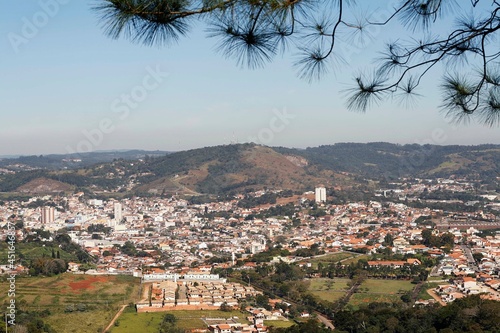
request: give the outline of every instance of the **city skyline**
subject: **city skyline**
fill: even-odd
[[[440,95],[434,82],[442,76],[442,68],[432,72],[419,92],[423,96],[409,109],[392,101],[372,108],[363,114],[346,111],[344,92],[352,82],[352,77],[361,70],[367,70],[383,44],[392,38],[384,28],[365,43],[341,50],[347,62],[340,62],[320,81],[311,84],[298,78],[293,67],[294,56],[287,54],[256,70],[241,69],[231,60],[214,51],[216,40],[206,37],[203,27],[197,26],[189,36],[181,39],[178,44],[160,48],[137,45],[125,39],[112,40],[104,36],[97,14],[91,10],[90,5],[73,1],[46,1],[1,5],[0,27],[4,33],[1,42],[4,79],[0,84],[0,106],[4,112],[0,135],[0,155],[31,155],[126,149],[138,149],[176,151],[239,142],[253,142],[266,145],[303,148],[340,142],[388,142],[401,144],[426,143],[445,145],[457,144],[472,145],[488,143],[499,144],[498,127],[492,128],[477,124],[451,125],[439,111]],[[375,9],[384,12],[383,2],[378,1]]]

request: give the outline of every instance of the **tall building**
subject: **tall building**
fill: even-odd
[[[114,203],[114,219],[116,223],[117,224],[121,223],[122,219],[122,205],[119,203]]]
[[[324,185],[318,185],[315,189],[315,199],[316,203],[326,202],[326,189]]]
[[[54,207],[46,206],[41,208],[41,223],[45,224],[54,222],[55,218],[55,209]]]

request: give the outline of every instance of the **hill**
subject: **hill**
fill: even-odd
[[[333,171],[325,171],[318,175],[314,175],[314,167],[310,168],[307,161],[303,158],[291,155],[282,154],[268,147],[251,144],[235,145],[211,147],[170,154],[162,158],[154,159],[148,164],[144,166],[149,173],[164,176],[149,183],[137,187],[138,192],[161,193],[169,192],[173,190],[189,194],[198,194],[202,193],[221,194],[230,191],[240,191],[250,188],[269,188],[299,190],[312,189],[318,182],[332,183],[334,175]]]
[[[18,171],[0,174],[0,192],[15,191],[31,191],[45,187],[49,191],[65,191],[73,189],[92,192],[96,194],[115,192],[144,195],[179,194],[193,195],[208,194],[223,194],[262,189],[287,189],[295,191],[311,190],[320,182],[331,188],[338,186],[356,191],[365,190],[370,187],[381,186],[402,177],[427,178],[462,178],[489,186],[493,189],[498,188],[500,157],[500,145],[460,146],[416,145],[399,145],[387,143],[339,143],[339,144],[300,149],[277,147],[269,147],[253,144],[237,144],[202,148],[172,153],[155,157],[146,155],[140,159],[119,159],[72,170],[64,168],[59,170],[45,169]],[[48,180],[57,181],[66,185],[51,182],[47,185]]]
[[[76,169],[93,165],[99,163],[103,163],[110,162],[116,159],[121,159],[134,160],[143,158],[146,156],[163,156],[169,153],[165,151],[124,150],[126,151],[101,151],[84,153],[62,154],[36,155],[12,157],[0,157],[0,168],[17,171],[24,170],[44,169],[48,170],[71,169]]]
[[[431,178],[456,176],[460,177],[465,176],[476,180],[493,179],[499,176],[498,169],[500,162],[500,145],[457,146],[419,145],[415,144],[407,145],[400,145],[381,142],[377,143],[341,143],[310,148],[302,150],[283,148],[274,148],[280,153],[294,153],[307,159],[310,163],[322,168],[344,172],[352,173],[372,179],[396,179],[400,177],[427,177]]]
[[[40,194],[67,192],[72,190],[73,186],[56,180],[50,179],[44,177],[40,177],[32,180],[22,186],[18,187],[16,191],[21,193]]]

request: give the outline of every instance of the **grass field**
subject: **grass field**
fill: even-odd
[[[192,311],[185,310],[179,311],[162,312],[142,313],[136,313],[135,309],[131,308],[127,308],[118,319],[118,326],[114,326],[110,331],[110,333],[128,333],[132,332],[151,333],[158,333],[158,328],[166,313],[172,313],[177,319],[176,326],[183,329],[188,329],[205,328],[207,327],[202,318],[227,318],[238,317],[237,321],[241,323],[249,323],[245,318],[248,314],[237,311],[226,312],[214,310]]]
[[[16,304],[20,310],[37,311],[50,310],[50,315],[42,320],[48,324],[57,332],[79,333],[100,332],[105,328],[122,304],[127,304],[136,300],[140,286],[138,279],[128,276],[104,276],[76,275],[67,273],[52,277],[25,277],[17,276],[16,281]],[[0,286],[0,302],[7,301],[7,284],[3,282]]]
[[[389,280],[367,279],[360,286],[357,293],[353,294],[349,302],[352,307],[358,309],[361,305],[373,302],[401,302],[400,296],[404,293],[413,290],[415,286],[410,281],[400,280]]]
[[[294,321],[288,320],[290,321],[276,320],[269,320],[271,321],[265,320],[264,323],[265,326],[272,326],[276,328],[286,328],[294,325],[295,323]]]
[[[427,293],[427,290],[436,288],[438,285],[438,283],[425,283],[422,288],[418,296],[418,299],[426,300],[433,299],[433,297]]]
[[[435,282],[433,281],[440,282],[447,281],[452,277],[450,276],[431,276],[433,277],[429,276],[427,280],[431,282]]]
[[[337,300],[343,296],[348,288],[347,285],[350,280],[348,279],[336,278],[334,279],[321,278],[310,280],[310,285],[308,291],[322,299],[329,301],[333,301]]]
[[[410,290],[414,290],[415,284],[413,284],[409,281],[405,280],[394,280],[372,279],[367,279],[361,284],[360,289],[364,289],[368,293],[375,293],[392,294],[403,293]]]
[[[75,261],[77,260],[76,256],[66,252],[63,250],[56,247],[48,247],[42,246],[37,243],[16,243],[16,252],[18,256],[22,254],[23,260],[28,261],[32,259],[42,257],[46,257],[51,258],[52,254],[53,248],[56,254],[59,250],[60,259],[64,259],[66,261]],[[7,264],[8,252],[8,244],[4,242],[0,242],[0,264]]]
[[[161,312],[149,313],[137,313],[134,308],[126,308],[125,310],[118,319],[115,323],[115,326],[111,328],[110,333],[126,333],[130,332],[153,333],[158,333],[158,328],[165,314]]]
[[[355,309],[359,309],[363,305],[367,305],[372,302],[393,303],[397,303],[402,302],[400,299],[400,295],[392,294],[375,294],[361,293],[357,293],[352,295],[348,304]]]
[[[335,263],[348,258],[354,257],[354,254],[345,252],[337,252],[339,253],[334,253],[318,257],[316,257],[310,260],[311,264],[312,264],[313,268],[317,268],[319,262],[320,263],[321,262],[325,266],[332,263]]]
[[[361,259],[369,260],[370,256],[366,255],[358,255],[358,256],[348,259],[344,261],[342,261],[342,264],[347,265],[349,265],[352,261],[352,263],[356,263]]]

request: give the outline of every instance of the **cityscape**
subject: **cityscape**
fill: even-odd
[[[0,101],[0,333],[500,333],[500,1],[384,0],[357,1],[339,0],[40,0],[0,2],[1,55]]]
[[[199,315],[204,321],[191,327],[192,332],[272,332],[276,324],[280,327],[290,326],[298,320],[304,322],[310,318],[323,318],[326,327],[334,328],[335,324],[320,306],[322,300],[330,302],[331,312],[346,306],[359,308],[363,299],[380,297],[370,284],[398,282],[398,289],[387,291],[385,301],[416,306],[445,306],[453,301],[477,295],[483,300],[500,301],[500,243],[499,196],[490,191],[478,190],[477,183],[467,178],[409,178],[389,183],[387,188],[374,188],[369,200],[338,202],[342,187],[330,188],[322,184],[303,192],[281,189],[267,189],[240,193],[197,203],[201,197],[171,194],[112,198],[94,198],[84,191],[67,194],[59,192],[36,195],[23,186],[27,199],[2,201],[0,215],[3,225],[16,224],[16,240],[21,243],[31,242],[47,249],[46,261],[66,257],[65,273],[57,273],[58,266],[46,263],[39,266],[29,254],[22,256],[21,264],[0,265],[2,275],[31,276],[65,274],[106,279],[113,276],[129,276],[137,292],[128,305],[139,314],[222,311],[243,311],[240,315],[224,318]],[[276,290],[265,282],[266,276],[273,276],[286,267],[294,270],[292,275],[276,285],[288,291]],[[64,242],[76,244],[82,251],[70,261]],[[31,182],[32,191],[40,191],[40,182]],[[302,281],[303,287],[287,285],[292,281]],[[1,237],[8,239],[9,229],[4,228]],[[314,297],[312,304],[302,301],[304,297]],[[460,209],[438,209],[439,204]],[[446,197],[445,192],[452,196],[441,200],[428,198]],[[47,192],[53,184],[47,182],[44,188]],[[339,289],[333,288],[328,284],[339,284]]]

